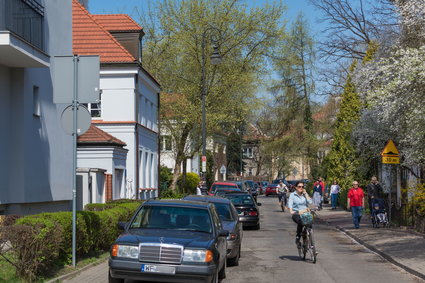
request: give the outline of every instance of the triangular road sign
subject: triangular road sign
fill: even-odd
[[[389,140],[381,153],[381,156],[399,156],[399,152],[394,143],[392,140]]]

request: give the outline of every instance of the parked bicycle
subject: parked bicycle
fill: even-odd
[[[312,227],[314,216],[317,214],[313,211],[301,214],[301,218],[303,225],[303,229],[301,235],[302,240],[297,246],[300,258],[301,258],[305,261],[308,254],[310,260],[315,264],[317,260],[318,251],[317,253],[314,237],[313,227]]]

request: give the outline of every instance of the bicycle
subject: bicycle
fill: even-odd
[[[311,217],[307,217],[307,219],[305,225],[303,220],[303,229],[301,235],[302,239],[302,243],[298,244],[297,246],[300,258],[304,259],[305,261],[308,252],[308,255],[309,253],[310,259],[313,263],[316,263],[317,259],[317,253],[314,239],[314,235],[312,225],[313,219],[313,215],[315,215],[315,211],[311,211]]]

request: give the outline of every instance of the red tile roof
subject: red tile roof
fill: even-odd
[[[141,31],[142,27],[133,20],[132,18],[125,14],[115,14],[99,15],[95,15],[93,14],[94,19],[106,29],[106,30],[111,31]]]
[[[126,146],[126,143],[100,129],[93,125],[91,125],[88,131],[82,135],[78,137],[77,142],[80,145],[98,144],[111,145]]]
[[[99,23],[96,20],[78,1],[73,0],[73,53],[80,55],[100,55],[100,63],[125,62],[137,62],[135,58]]]

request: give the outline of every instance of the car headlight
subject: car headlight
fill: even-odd
[[[139,248],[138,246],[120,245],[116,244],[112,246],[111,255],[115,257],[120,257],[136,259],[139,257]]]
[[[186,249],[184,250],[183,261],[194,262],[211,262],[213,259],[213,255],[212,251],[208,250],[192,249]]]

